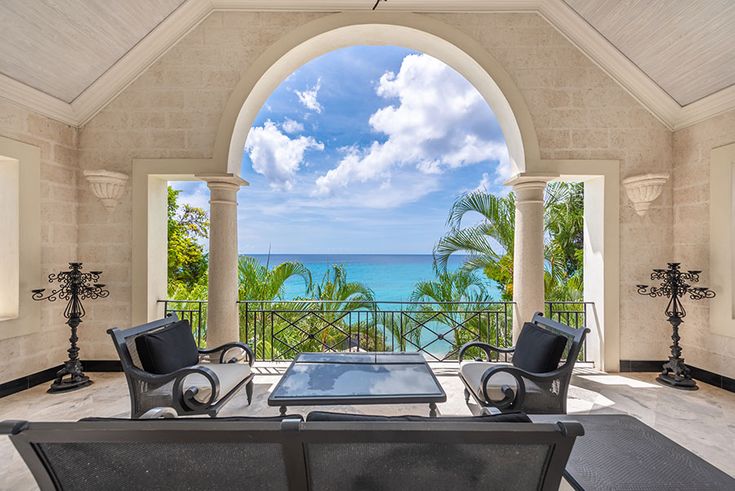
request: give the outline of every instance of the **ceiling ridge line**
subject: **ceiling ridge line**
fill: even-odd
[[[623,54],[598,31],[562,0],[541,0],[539,13],[560,33],[596,65],[615,81],[630,95],[671,131],[674,128],[681,106],[636,65]]]
[[[27,85],[0,74],[0,96],[51,118],[73,126],[81,127],[105,107],[193,29],[214,12],[239,10],[256,11],[252,1],[240,0],[187,0],[114,64],[70,104]],[[735,108],[735,86],[720,90],[684,107],[677,103],[565,2],[561,0],[492,0],[483,2],[489,11],[537,13],[618,84],[647,110],[672,131],[683,128]]]
[[[118,60],[74,100],[70,104],[79,119],[79,126],[83,126],[145,72],[190,32],[194,29],[214,11],[211,0],[188,0],[176,9],[145,36],[130,50]]]

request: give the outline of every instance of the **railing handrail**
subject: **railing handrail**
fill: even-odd
[[[396,301],[332,300],[305,299],[301,300],[245,300],[236,302],[240,309],[240,338],[253,346],[256,359],[263,360],[289,359],[299,351],[319,350],[327,351],[356,349],[360,350],[417,351],[437,361],[445,361],[455,356],[460,344],[458,336],[463,335],[462,343],[472,340],[487,342],[500,346],[510,346],[512,342],[512,329],[515,303],[511,301]],[[192,324],[199,346],[206,335],[207,299],[189,300],[161,299],[166,314],[177,313]],[[595,302],[546,300],[544,304],[546,314],[553,319],[578,328],[586,326],[588,306]],[[586,359],[586,348],[582,348],[581,359]],[[344,309],[345,304],[352,308]]]
[[[493,301],[406,301],[384,300],[363,301],[359,300],[327,300],[313,299],[295,300],[237,300],[237,303],[343,303],[350,302],[373,303],[400,304],[491,304],[495,303],[500,304],[515,304],[515,301],[492,300]],[[568,301],[544,300],[544,304],[582,304],[591,305],[595,302],[587,301]],[[157,303],[171,302],[202,303],[207,303],[208,300],[163,299],[162,299],[158,299]]]
[[[296,303],[300,304],[307,303],[330,303],[341,304],[350,303],[373,304],[412,305],[420,304],[435,305],[490,305],[499,304],[497,305],[517,304],[513,301],[491,300],[493,301],[415,301],[357,300],[331,300],[305,299],[303,300],[239,300],[235,303],[242,304],[283,304]],[[159,299],[156,303],[208,303],[208,300],[191,300],[169,299]],[[569,302],[572,303],[583,303],[581,302]]]
[[[576,304],[578,305],[580,304],[591,305],[595,303],[591,301],[565,301],[549,300],[545,300],[544,303],[547,304]]]
[[[156,301],[158,302],[156,303],[208,303],[208,300],[186,300],[164,299],[160,299]]]

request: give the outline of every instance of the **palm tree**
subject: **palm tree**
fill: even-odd
[[[451,230],[437,242],[434,252],[435,260],[440,268],[445,269],[451,255],[462,251],[470,255],[461,269],[468,271],[483,270],[487,277],[496,282],[500,286],[502,300],[511,301],[513,296],[513,257],[515,206],[514,195],[498,196],[482,191],[476,191],[460,196],[452,206],[447,223]],[[578,300],[582,297],[583,184],[556,182],[548,184],[545,199],[545,257],[547,265],[545,276],[546,299]],[[462,220],[469,213],[478,213],[482,219],[478,225],[461,228]]]
[[[492,300],[485,284],[476,273],[461,269],[453,272],[436,268],[436,279],[417,282],[411,297],[411,302],[430,302],[416,304],[413,314],[414,322],[405,331],[411,333],[410,340],[415,345],[421,345],[421,333],[424,327],[435,333],[437,339],[452,331],[451,344],[448,355],[456,352],[461,345],[470,340],[489,339],[492,320],[485,314],[491,307]]]
[[[374,292],[364,284],[359,282],[348,282],[346,269],[341,265],[332,265],[325,273],[320,283],[314,286],[313,291],[313,298],[318,300],[334,302],[330,308],[345,311],[353,310],[371,305],[375,302]]]
[[[583,267],[584,189],[582,183],[554,183],[548,187],[545,211],[545,223],[548,239],[545,248],[545,255],[547,266],[545,273],[545,296],[547,300],[577,301],[582,300],[583,286]]]
[[[491,301],[484,283],[475,273],[460,269],[459,271],[435,270],[436,278],[432,280],[420,281],[416,284],[410,298],[412,302],[454,303],[459,302],[484,302]]]
[[[377,310],[374,292],[363,283],[348,281],[346,269],[341,265],[332,265],[325,273],[320,283],[314,285],[311,291],[311,298],[307,299],[295,310],[309,311],[310,315],[299,325],[319,342],[310,348],[320,351],[326,347],[336,348],[346,342],[349,348],[353,334],[361,336],[360,346],[383,346],[382,340],[376,339],[375,333],[369,334],[369,311],[375,317]],[[363,316],[358,315],[356,321],[351,314],[358,311],[365,311]]]
[[[494,195],[478,190],[461,196],[453,203],[447,223],[451,230],[435,245],[434,255],[438,268],[445,271],[451,254],[462,252],[469,254],[461,269],[468,271],[483,270],[486,276],[497,283],[501,291],[501,298],[506,301],[512,300],[513,258],[515,207],[515,199],[512,193],[504,196]],[[461,228],[464,216],[472,212],[480,214],[483,220],[477,225]]]
[[[270,268],[268,260],[264,266],[254,257],[242,256],[238,262],[238,299],[242,302],[249,301],[240,310],[240,320],[241,338],[253,344],[257,356],[265,358],[273,354],[274,347],[272,345],[273,334],[272,329],[275,324],[280,324],[284,319],[274,312],[287,312],[293,309],[293,304],[279,306],[277,302],[283,298],[286,283],[290,278],[302,277],[307,294],[311,290],[312,284],[311,272],[302,263],[289,261]],[[252,326],[252,330],[246,330],[246,326]]]
[[[253,257],[241,256],[238,262],[238,296],[240,301],[252,300],[267,301],[273,301],[282,298],[286,282],[293,277],[300,277],[304,280],[305,291],[308,293],[312,285],[311,271],[299,262],[290,261],[282,263],[271,269],[268,262],[264,265]]]

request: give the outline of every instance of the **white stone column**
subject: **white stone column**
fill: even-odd
[[[236,195],[241,186],[248,185],[246,181],[234,174],[210,174],[196,176],[207,182],[210,192],[209,269],[207,332],[207,347],[216,347],[228,342],[239,341],[238,290],[238,239],[237,204]]]
[[[516,304],[514,312],[513,339],[515,343],[523,323],[531,320],[534,313],[544,311],[544,195],[547,182],[553,177],[543,175],[520,174],[505,183],[512,186],[515,196],[516,208],[515,217],[513,278],[513,299]]]

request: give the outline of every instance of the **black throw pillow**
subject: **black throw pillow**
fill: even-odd
[[[167,374],[183,368],[198,364],[199,358],[197,346],[188,321],[180,320],[157,331],[138,336],[135,340],[136,347],[143,369],[149,373],[160,374]]]
[[[440,422],[532,422],[523,412],[512,412],[493,415],[469,416],[428,417],[411,415],[391,416],[339,413],[320,411],[312,411],[307,415],[306,422],[363,422],[386,421]]]
[[[557,369],[567,342],[567,338],[542,328],[533,323],[528,322],[524,325],[518,338],[512,360],[513,365],[529,372],[538,373],[545,373]]]

